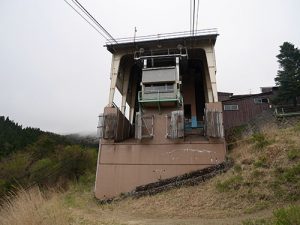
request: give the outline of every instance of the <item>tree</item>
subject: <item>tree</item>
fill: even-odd
[[[278,95],[275,102],[285,102],[283,103],[292,102],[296,107],[297,103],[297,99],[300,95],[300,50],[292,44],[288,42],[284,42],[280,47],[280,54],[276,56],[278,59],[279,65],[279,69],[277,75],[275,79],[276,85],[279,85]]]

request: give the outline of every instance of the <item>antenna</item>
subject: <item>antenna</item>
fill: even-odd
[[[135,43],[136,36],[137,30],[135,26],[134,29],[134,41],[133,42]]]

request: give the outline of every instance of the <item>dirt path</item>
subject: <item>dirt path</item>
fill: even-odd
[[[237,216],[225,216],[229,212],[224,211],[216,212],[215,216],[213,212],[204,211],[200,213],[204,215],[204,216],[197,218],[171,218],[165,217],[156,218],[155,215],[134,215],[134,213],[123,210],[117,209],[118,210],[110,209],[103,209],[96,205],[90,208],[72,209],[71,211],[74,217],[80,218],[84,222],[81,224],[92,225],[145,225],[217,225],[237,225],[248,219],[257,219],[269,217],[272,215],[272,210],[270,209],[251,214],[245,214]],[[218,214],[220,216],[218,219]]]

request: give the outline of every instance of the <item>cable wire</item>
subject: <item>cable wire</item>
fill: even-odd
[[[190,34],[192,34],[192,1],[194,0],[190,0]]]
[[[197,0],[197,10],[196,23],[196,32],[198,28],[198,22],[199,8],[199,0]]]
[[[193,30],[192,34],[194,37],[195,25],[195,0],[193,0]]]
[[[100,28],[109,38],[110,39],[117,44],[117,42],[109,32],[94,18],[85,8],[78,0],[72,0],[81,10],[83,12]]]
[[[83,16],[81,15],[79,11],[74,8],[67,0],[64,0],[64,2],[68,4],[77,14],[81,17],[92,27],[106,40],[110,42],[110,40],[103,34],[90,22]]]

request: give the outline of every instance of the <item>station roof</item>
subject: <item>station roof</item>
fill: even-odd
[[[107,50],[113,53],[120,49],[133,49],[131,48],[137,49],[141,47],[144,47],[167,43],[171,44],[173,43],[176,45],[180,43],[187,44],[191,44],[194,42],[204,40],[208,40],[215,44],[218,34],[217,29],[213,28],[211,29],[197,30],[192,33],[189,31],[180,32],[168,33],[153,35],[141,36],[125,38],[111,39],[106,43]]]

